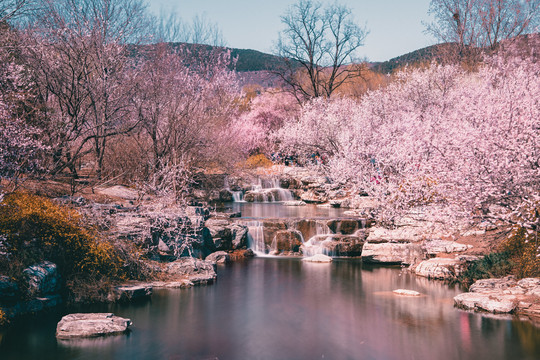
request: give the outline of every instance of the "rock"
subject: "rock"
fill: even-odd
[[[333,233],[338,234],[349,235],[354,234],[357,230],[362,229],[366,227],[366,221],[363,219],[335,219],[327,221],[327,225],[328,227]]]
[[[232,202],[233,200],[233,196],[232,192],[226,189],[222,189],[219,193],[219,200],[222,202]]]
[[[540,300],[540,278],[528,278],[517,281],[512,275],[507,277],[495,279],[484,279],[476,281],[470,288],[470,292],[457,295],[454,299],[455,306],[462,308],[480,311],[485,311],[497,313],[514,313],[528,314],[532,316],[538,316]]]
[[[19,289],[17,283],[12,280],[7,276],[0,275],[0,304],[5,303],[9,303],[13,302],[17,300],[19,296]]]
[[[284,201],[282,204],[285,206],[303,206],[307,205],[307,203],[303,201],[299,200],[294,200],[296,201]]]
[[[372,227],[368,236],[367,241],[370,243],[403,242],[417,242],[423,240],[426,234],[424,229],[420,227],[405,226],[394,229],[390,229],[379,227]]]
[[[205,260],[215,262],[213,263],[220,264],[224,264],[229,262],[230,261],[230,257],[228,253],[224,251],[217,251],[207,256]]]
[[[331,234],[327,234],[314,236],[302,245],[302,252],[307,255],[320,252],[321,249],[326,254],[334,256],[360,256],[362,253],[362,248],[364,244],[364,237],[350,235]]]
[[[212,283],[217,277],[215,263],[211,261],[195,259],[196,258],[183,257],[169,264],[166,268],[166,273],[182,276],[193,282],[195,284],[201,284]]]
[[[137,286],[120,286],[115,288],[116,298],[115,300],[126,302],[136,301],[150,298],[153,292],[153,287],[149,285]]]
[[[45,261],[39,264],[31,266],[23,271],[23,273],[26,279],[29,293],[33,296],[41,296],[56,293],[60,288],[60,278],[58,273],[56,264],[48,261]]]
[[[279,252],[289,251],[294,252],[298,252],[302,243],[302,236],[300,232],[296,230],[281,230],[276,232],[273,241],[275,245],[275,249]]]
[[[394,294],[402,296],[421,296],[421,293],[417,292],[418,291],[403,289],[398,289],[393,291]]]
[[[413,264],[424,258],[424,255],[420,245],[409,243],[370,243],[368,242],[364,244],[361,255],[364,262],[375,263],[402,264]]]
[[[302,261],[320,263],[329,263],[333,261],[334,260],[330,257],[326,255],[322,254],[316,254],[316,255],[309,257],[302,258]]]
[[[331,207],[336,208],[340,208],[343,201],[344,200],[330,200],[330,202],[329,202],[331,206]]]
[[[159,239],[158,246],[158,250],[164,252],[169,252],[170,250],[169,246],[162,241],[164,240]]]
[[[109,335],[115,335],[125,333],[130,325],[132,325],[131,320],[116,316],[111,313],[90,313],[86,314],[80,313],[65,315],[57,325],[56,336],[59,339],[68,339],[86,337],[95,337]]]
[[[317,204],[327,202],[327,198],[323,195],[319,194],[311,190],[309,191],[305,192],[300,195],[301,200],[307,203],[313,203]]]
[[[427,255],[435,255],[439,253],[449,253],[462,252],[467,250],[473,246],[458,243],[454,241],[440,240],[428,240],[424,242],[423,247]]]
[[[517,306],[515,296],[507,295],[497,295],[486,293],[463,293],[454,297],[454,303],[456,307],[467,309],[485,311],[495,313],[513,313]]]
[[[417,275],[433,279],[443,279],[445,280],[454,279],[461,273],[464,264],[460,261],[456,259],[442,258],[433,258],[431,259],[425,260],[419,263],[415,270],[415,272]]]
[[[135,190],[120,185],[116,185],[108,188],[95,190],[99,194],[120,198],[126,200],[137,200],[139,196],[138,192]]]

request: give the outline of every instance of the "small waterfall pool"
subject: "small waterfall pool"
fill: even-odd
[[[157,290],[149,302],[127,305],[104,305],[68,310],[88,312],[111,312],[133,320],[132,331],[127,335],[66,341],[56,341],[54,333],[56,323],[67,309],[19,323],[8,331],[0,334],[0,358],[4,360],[49,359],[62,360],[127,359],[191,359],[195,360],[282,359],[316,359],[453,360],[506,359],[535,360],[540,358],[540,329],[514,318],[504,318],[461,311],[454,308],[452,299],[461,289],[442,283],[415,276],[396,267],[369,266],[357,260],[337,260],[329,264],[316,264],[288,258],[256,258],[251,260],[219,267],[217,284],[182,290]],[[412,289],[423,294],[419,297],[395,296],[392,291],[400,288]]]

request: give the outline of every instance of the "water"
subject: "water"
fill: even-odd
[[[277,202],[271,203],[259,203],[236,202],[228,204],[228,210],[235,212],[241,212],[243,218],[249,218],[261,219],[274,218],[293,218],[316,219],[342,218],[345,209],[328,207],[322,207],[311,204],[302,206],[285,206],[281,203]]]
[[[488,315],[475,314],[454,309],[452,299],[461,290],[403,272],[398,268],[366,266],[355,260],[337,260],[330,264],[313,264],[294,259],[255,259],[220,268],[217,284],[183,290],[157,290],[150,302],[127,306],[111,305],[84,309],[88,311],[110,311],[133,320],[131,334],[104,338],[57,342],[53,331],[62,314],[54,314],[18,324],[0,337],[0,360],[46,359],[308,359],[475,359],[540,359],[540,329],[527,322],[494,319]],[[395,296],[390,292],[398,287],[420,291],[424,296],[417,298]]]

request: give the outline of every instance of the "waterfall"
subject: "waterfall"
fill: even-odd
[[[302,248],[303,255],[307,257],[313,256],[317,254],[324,254],[330,256],[334,255],[324,247],[324,243],[328,241],[332,241],[332,235],[334,235],[326,225],[315,221],[315,234],[311,236],[308,240],[303,243]],[[310,232],[313,233],[313,231]]]
[[[266,255],[267,253],[267,249],[264,240],[264,227],[262,222],[258,221],[247,221],[247,222],[242,223],[248,227],[248,244],[249,248],[253,250],[253,251],[257,256]]]
[[[243,198],[243,191],[231,191],[231,192],[233,196],[233,202],[245,202]]]
[[[247,201],[260,202],[271,202],[286,201],[290,201],[294,200],[293,194],[290,190],[282,188],[279,182],[279,178],[275,177],[269,179],[264,179],[258,178],[256,183],[251,185],[251,189],[248,193],[252,200]]]

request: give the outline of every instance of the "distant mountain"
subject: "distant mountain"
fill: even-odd
[[[448,54],[455,53],[458,49],[457,43],[445,43],[427,47],[396,57],[384,62],[372,63],[371,66],[372,70],[387,74],[404,67],[408,65],[415,65],[425,63],[429,63],[433,61],[442,62]],[[540,33],[521,35],[512,39],[501,41],[496,51],[502,51],[517,56],[526,54],[540,57]],[[485,50],[486,53],[492,53],[492,50]]]

